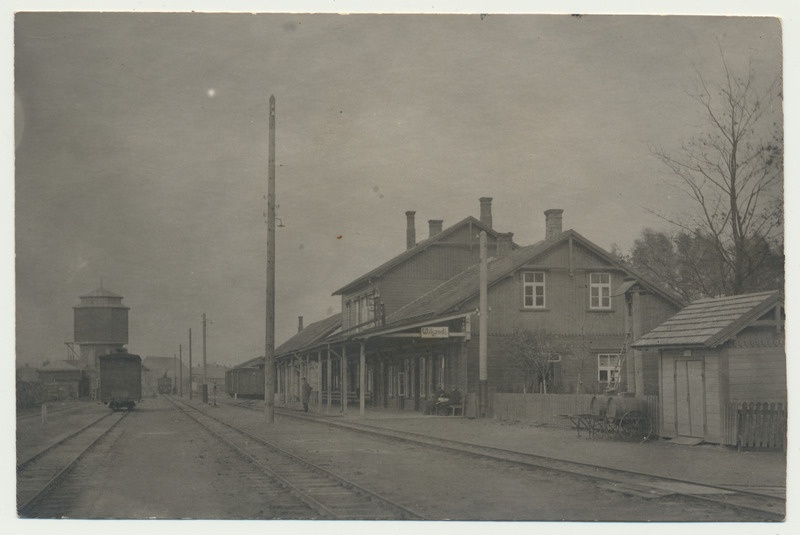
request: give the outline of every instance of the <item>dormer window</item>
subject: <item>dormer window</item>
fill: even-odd
[[[610,273],[590,273],[590,309],[611,309],[610,292],[611,286]]]
[[[545,272],[523,272],[523,306],[530,309],[541,308],[545,308]]]

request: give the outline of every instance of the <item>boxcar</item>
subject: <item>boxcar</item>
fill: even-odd
[[[263,369],[246,367],[248,368],[235,368],[226,372],[226,391],[231,397],[235,396],[239,398],[260,399],[264,399],[264,373]]]
[[[131,410],[141,399],[142,368],[140,356],[121,351],[99,357],[100,373],[100,400],[108,405],[114,411],[124,408]]]

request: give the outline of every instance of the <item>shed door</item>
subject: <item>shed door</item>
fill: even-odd
[[[677,360],[676,365],[676,373],[675,377],[676,389],[676,414],[677,434],[681,436],[704,437],[704,393],[702,360]]]

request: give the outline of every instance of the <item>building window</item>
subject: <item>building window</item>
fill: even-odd
[[[598,354],[598,381],[603,383],[614,384],[618,383],[620,371],[620,354]]]
[[[524,308],[545,308],[545,272],[523,272],[523,302]]]
[[[610,294],[611,283],[610,281],[610,273],[590,273],[590,309],[611,309]]]

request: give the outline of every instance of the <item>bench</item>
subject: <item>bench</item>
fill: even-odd
[[[463,415],[463,402],[462,402],[458,404],[454,404],[449,406],[450,416],[456,416],[456,412],[459,412],[462,417]]]

